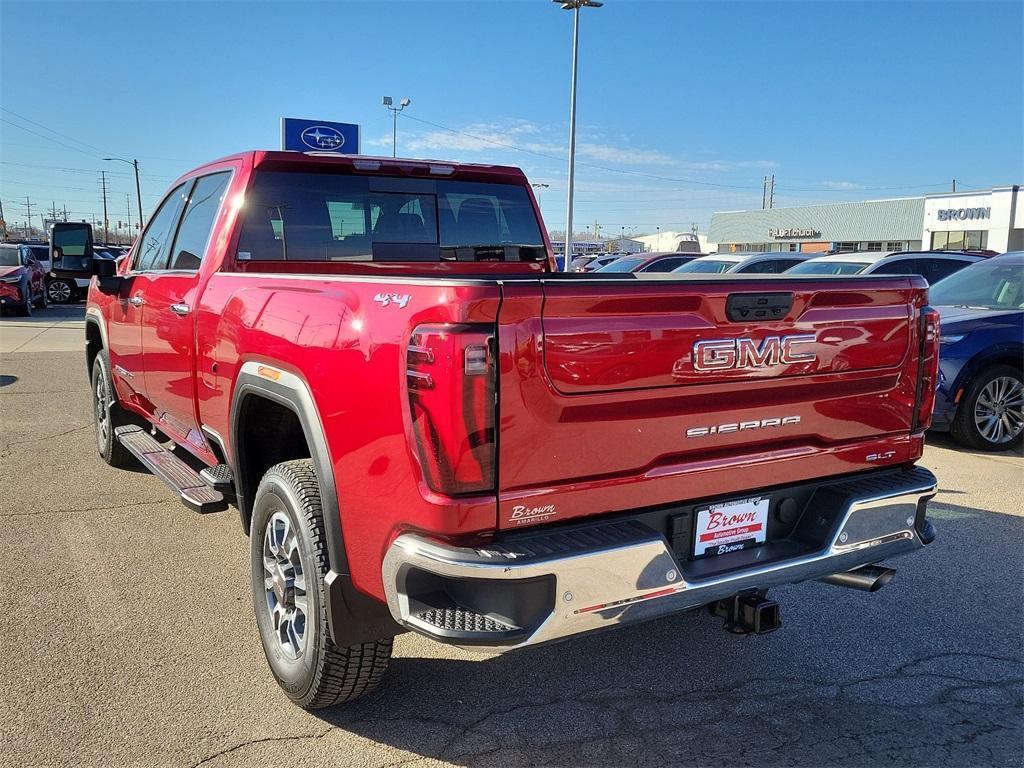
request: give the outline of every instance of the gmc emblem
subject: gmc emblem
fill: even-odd
[[[811,363],[817,360],[816,354],[811,351],[800,352],[797,348],[801,345],[813,344],[816,339],[814,334],[800,334],[785,336],[770,336],[763,339],[759,347],[751,338],[704,340],[696,342],[693,347],[693,366],[696,371],[716,371],[734,369],[764,368],[785,365]]]

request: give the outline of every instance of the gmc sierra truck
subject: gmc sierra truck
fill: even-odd
[[[531,186],[516,168],[379,158],[254,151],[206,164],[175,181],[123,262],[92,258],[92,233],[86,224],[57,224],[51,242],[53,270],[71,277],[90,276],[85,336],[99,454],[113,467],[135,458],[170,486],[188,508],[204,514],[236,506],[249,542],[255,622],[272,672],[291,700],[311,709],[357,698],[382,679],[396,634],[410,630],[456,646],[504,651],[704,607],[734,632],[762,633],[779,627],[779,606],[766,595],[772,586],[814,580],[874,591],[892,578],[887,559],[915,551],[935,537],[925,507],[937,488],[933,475],[917,465],[931,414],[937,377],[938,314],[928,306],[925,280],[915,276],[606,275],[558,273]]]

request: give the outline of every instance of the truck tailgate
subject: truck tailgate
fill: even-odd
[[[911,436],[917,371],[917,318],[927,295],[922,279],[903,277],[828,279],[759,278],[755,279],[581,281],[544,280],[540,294],[507,286],[501,312],[499,346],[512,357],[510,368],[503,364],[500,388],[499,470],[499,526],[525,525],[719,495],[912,460],[921,440]]]

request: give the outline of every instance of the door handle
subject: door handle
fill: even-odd
[[[170,311],[177,315],[182,316],[189,314],[190,310],[190,306],[184,303],[175,303],[170,305]]]
[[[136,307],[140,306],[144,304],[144,300],[141,294],[137,294],[128,298],[128,303]]]

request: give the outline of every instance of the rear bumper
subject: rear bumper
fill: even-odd
[[[875,473],[821,487],[787,539],[706,560],[688,561],[674,552],[665,536],[635,516],[513,536],[480,548],[455,547],[417,534],[403,534],[391,545],[382,566],[390,614],[401,625],[440,641],[464,647],[505,650],[552,641],[608,627],[638,622],[692,609],[741,592],[819,578],[914,551],[935,538],[926,514],[926,503],[936,492],[935,476],[917,466],[913,470]]]

